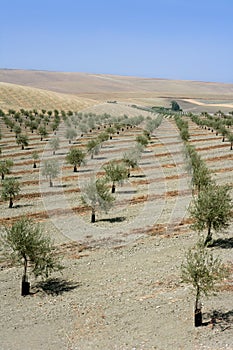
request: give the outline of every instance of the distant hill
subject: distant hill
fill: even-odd
[[[28,109],[45,109],[76,110],[78,111],[93,105],[97,103],[97,102],[85,98],[69,95],[44,90],[25,86],[7,83],[0,82],[0,108],[4,110],[13,109],[17,110],[21,108]]]
[[[222,110],[233,109],[233,84],[193,81],[146,78],[141,78],[137,77],[82,73],[56,72],[28,70],[0,69],[0,82],[17,85],[15,88],[19,90],[19,86],[41,89],[35,93],[42,94],[42,91],[57,94],[47,96],[49,100],[57,98],[63,104],[94,103],[94,100],[99,102],[111,100],[117,100],[125,102],[146,105],[161,105],[168,106],[173,98],[178,100],[182,107],[192,111],[199,111],[200,109],[208,111],[214,111],[220,107]],[[3,84],[0,85],[0,91],[2,91]],[[84,98],[85,100],[77,100],[77,98]],[[12,103],[18,104],[15,99]],[[24,94],[27,90],[22,90]]]
[[[161,97],[198,98],[215,98],[221,96],[222,99],[228,99],[233,97],[233,84],[215,83],[210,82],[188,81],[162,79],[142,78],[127,76],[123,76],[81,73],[56,72],[29,70],[22,70],[0,69],[0,81],[3,82],[28,86],[62,93],[75,94],[82,94],[129,93],[133,94],[137,93],[152,94]]]

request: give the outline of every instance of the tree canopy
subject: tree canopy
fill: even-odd
[[[35,223],[31,220],[24,217],[14,223],[9,227],[5,227],[4,232],[1,237],[1,244],[4,248],[5,255],[15,264],[23,265],[24,268],[22,281],[27,281],[27,272],[29,265],[32,273],[36,276],[48,277],[52,271],[60,270],[62,267],[57,257],[54,253],[54,248],[49,237],[43,235],[40,225]]]

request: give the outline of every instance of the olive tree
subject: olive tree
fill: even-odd
[[[232,200],[229,192],[230,190],[229,186],[225,185],[219,186],[221,185],[210,184],[205,188],[200,191],[197,197],[193,199],[190,208],[190,212],[191,216],[194,220],[192,227],[196,231],[200,232],[207,228],[207,236],[205,242],[205,246],[212,241],[212,229],[217,232],[225,228],[227,228],[232,217]]]
[[[191,173],[192,177],[192,183],[195,190],[196,188],[199,193],[203,188],[205,188],[214,183],[212,179],[211,180],[211,175],[210,171],[203,160],[202,160],[200,156],[197,152],[194,147],[189,144],[187,144],[185,148],[186,152],[187,152],[186,156],[188,159],[188,169]]]
[[[34,151],[35,152],[32,152],[33,166],[33,168],[36,168],[37,166],[36,162],[39,158],[39,156],[38,152]]]
[[[52,180],[58,176],[59,172],[59,164],[56,160],[50,159],[51,160],[46,160],[44,161],[42,171],[42,175],[46,177],[49,181],[50,187],[53,187],[53,183]]]
[[[16,141],[19,146],[20,144],[23,151],[25,147],[29,145],[29,140],[27,135],[25,134],[19,134]]]
[[[216,290],[216,284],[224,279],[228,274],[228,270],[219,258],[214,258],[213,253],[205,248],[203,240],[200,240],[193,248],[189,249],[185,257],[185,261],[182,263],[181,268],[182,281],[185,283],[191,284],[195,292],[195,302],[194,323],[196,327],[202,325],[202,309],[200,300],[201,296],[208,296]]]
[[[51,149],[52,147],[53,155],[55,155],[55,152],[59,149],[60,145],[60,141],[58,137],[55,137],[51,139],[50,144]]]
[[[100,147],[102,147],[103,142],[107,141],[108,139],[109,141],[109,134],[106,132],[102,132],[98,135],[98,139],[100,143]]]
[[[40,139],[42,142],[43,138],[44,138],[48,136],[48,131],[47,133],[46,127],[42,126],[40,128],[39,126],[38,132],[40,136]]]
[[[68,128],[66,131],[66,137],[69,141],[69,144],[71,144],[71,141],[77,137],[77,133],[75,129],[71,128]]]
[[[2,185],[2,199],[5,200],[9,200],[9,208],[12,208],[13,206],[13,199],[19,194],[20,190],[20,183],[14,178],[7,178],[3,180]]]
[[[118,183],[122,182],[128,177],[128,173],[127,168],[126,168],[124,163],[122,162],[119,163],[118,161],[114,160],[113,160],[109,162],[102,168],[105,170],[106,176],[107,179],[112,182],[112,193],[115,193],[115,184]]]
[[[15,265],[23,265],[23,271],[21,293],[24,296],[29,294],[30,290],[30,284],[28,281],[28,269],[30,268],[35,277],[48,277],[51,272],[59,270],[62,268],[57,256],[54,253],[54,248],[49,236],[44,236],[40,227],[39,224],[35,224],[32,220],[23,217],[8,227],[5,227],[1,237],[1,244],[4,249],[5,254],[8,259],[10,258]]]
[[[230,143],[230,150],[232,150],[233,148],[233,133],[231,133],[229,132],[227,136],[227,138]]]
[[[95,154],[96,156],[99,152],[100,146],[100,142],[98,138],[96,139],[92,139],[88,141],[86,146],[87,150],[87,154],[88,152],[91,156],[91,159],[93,159]]]
[[[148,137],[144,135],[138,135],[136,138],[136,142],[143,146],[144,147],[146,147],[148,144]]]
[[[7,159],[5,160],[1,160],[0,163],[0,172],[2,180],[4,180],[6,174],[9,174],[13,165],[13,161],[11,159]]]
[[[99,209],[104,210],[107,212],[111,207],[115,198],[110,194],[107,182],[105,178],[104,177],[96,180],[92,179],[89,180],[89,181],[84,187],[82,191],[83,192],[82,196],[82,200],[91,210],[91,222],[94,223],[95,221],[97,208],[101,208]]]
[[[85,159],[86,155],[81,149],[77,148],[72,148],[69,152],[66,157],[66,161],[70,164],[74,166],[74,172],[77,172],[77,166],[82,166],[80,165],[85,164]]]
[[[122,161],[126,164],[128,171],[128,178],[130,175],[130,171],[131,167],[133,169],[138,167],[138,162],[141,156],[141,154],[140,150],[137,147],[133,148],[124,153]]]

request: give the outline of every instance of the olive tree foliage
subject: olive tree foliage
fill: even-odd
[[[176,115],[175,117],[175,121],[178,128],[179,128],[180,134],[181,139],[185,142],[187,142],[188,141],[190,137],[188,127],[188,123],[187,121],[182,119],[180,116]]]
[[[211,173],[209,169],[207,167],[205,163],[201,158],[199,154],[196,151],[194,147],[189,144],[186,144],[186,157],[188,160],[188,169],[192,176],[192,184],[195,190],[196,189],[200,193],[201,189],[205,188],[209,185],[214,183],[214,182],[211,178]]]
[[[48,133],[45,126],[40,126],[38,130],[38,134],[39,134],[41,138],[40,139],[42,142],[43,138],[44,138],[48,136]]]
[[[13,161],[10,159],[4,159],[6,160],[1,160],[0,163],[0,172],[2,180],[4,180],[6,174],[9,174],[13,165]]]
[[[95,222],[95,219],[96,211],[98,208],[105,211],[106,212],[111,208],[115,199],[110,193],[109,190],[107,181],[105,177],[103,177],[96,180],[92,178],[87,182],[82,190],[82,200],[90,209],[91,207],[91,223]]]
[[[200,298],[203,296],[208,296],[212,293],[216,291],[216,287],[217,283],[221,282],[227,276],[229,271],[218,257],[214,259],[213,253],[205,248],[204,241],[200,239],[194,247],[189,249],[185,257],[185,261],[181,264],[181,271],[182,281],[189,284],[193,287],[195,294],[195,326],[200,326],[202,323],[202,319]]]
[[[128,178],[130,175],[130,169],[133,169],[138,167],[138,163],[141,157],[141,152],[139,148],[137,147],[133,147],[135,148],[130,149],[126,152],[123,155],[123,161],[126,165],[128,170]]]
[[[68,128],[66,131],[66,137],[69,141],[69,143],[70,145],[72,141],[77,137],[77,133],[75,129],[71,128]]]
[[[77,148],[71,148],[71,149],[67,155],[66,156],[66,161],[70,164],[74,166],[74,172],[77,172],[77,166],[79,166],[79,167],[83,164],[85,164],[85,161],[86,153],[81,150],[83,149]]]
[[[20,144],[23,151],[25,147],[29,145],[29,139],[27,135],[25,134],[19,134],[16,140],[16,141],[19,146]]]
[[[9,200],[9,208],[12,208],[13,206],[13,201],[20,192],[20,183],[14,178],[7,178],[2,181],[2,194],[1,192],[2,198],[4,201]]]
[[[58,161],[54,160],[55,159],[51,159],[49,160],[45,160],[43,163],[42,171],[42,175],[46,177],[49,181],[50,187],[53,187],[53,182],[52,180],[56,178],[58,175],[60,171],[59,169],[59,165]]]
[[[163,119],[163,117],[161,114],[155,119],[151,119],[146,122],[145,130],[149,132],[149,134],[152,134],[153,133],[155,129],[159,127]]]
[[[232,218],[232,201],[230,193],[230,187],[226,185],[219,186],[221,185],[210,184],[199,192],[198,196],[194,198],[192,202],[189,210],[191,216],[194,220],[192,227],[195,231],[201,232],[206,229],[207,230],[207,234],[205,242],[205,245],[209,244],[212,240],[212,230],[218,232],[228,227],[229,223]]]
[[[138,135],[136,138],[136,142],[143,146],[144,147],[146,147],[148,144],[148,138],[145,134],[143,135]]]
[[[102,145],[105,141],[109,140],[109,134],[106,132],[102,132],[97,136],[99,137],[97,137],[100,143],[100,147],[102,147]]]
[[[233,148],[233,133],[229,132],[227,135],[227,138],[230,143],[230,150],[232,150]]]
[[[93,159],[95,154],[96,156],[99,152],[100,148],[100,141],[97,137],[96,139],[92,139],[88,141],[86,146],[87,152],[87,153],[91,155],[91,159]]]
[[[41,276],[42,277],[48,277],[51,272],[59,270],[62,268],[58,258],[54,253],[54,248],[49,236],[43,236],[41,227],[28,218],[23,217],[11,225],[12,226],[5,227],[1,237],[1,246],[7,259],[10,259],[14,265],[23,265],[23,272],[22,281],[26,282],[28,278],[27,275],[29,267],[30,268],[35,277]]]
[[[107,180],[112,182],[112,193],[115,193],[115,184],[118,183],[122,183],[128,176],[128,171],[124,163],[123,162],[119,162],[115,160],[113,160],[109,162],[103,168],[105,171]]]
[[[33,164],[33,168],[36,168],[37,166],[36,162],[39,158],[39,155],[37,151],[33,151],[32,154]]]
[[[53,152],[54,155],[55,153],[59,148],[60,146],[60,139],[57,137],[53,137],[55,138],[52,138],[50,142],[50,146]]]

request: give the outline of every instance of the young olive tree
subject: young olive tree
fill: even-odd
[[[9,174],[13,165],[13,161],[11,159],[7,159],[5,160],[1,160],[0,163],[0,172],[2,180],[4,180],[6,174]]]
[[[38,152],[34,151],[35,152],[32,152],[33,166],[33,168],[36,168],[37,166],[36,162],[39,158],[39,156]]]
[[[228,274],[228,270],[219,258],[214,258],[213,253],[205,248],[203,240],[200,240],[193,248],[189,249],[186,255],[185,260],[182,264],[181,269],[182,281],[185,283],[191,284],[195,292],[195,300],[194,323],[196,327],[201,326],[202,324],[202,309],[200,300],[201,296],[208,296],[216,290],[216,284],[222,281]]]
[[[92,179],[86,184],[83,190],[82,200],[91,210],[91,222],[94,223],[96,219],[96,211],[99,207],[102,210],[108,211],[111,207],[115,199],[109,192],[109,190],[106,179],[104,177],[96,180]]]
[[[10,258],[15,265],[23,265],[23,271],[21,293],[22,296],[28,295],[30,291],[30,284],[28,281],[28,268],[30,268],[35,276],[48,277],[51,272],[59,270],[62,268],[57,257],[54,253],[54,248],[49,237],[42,234],[41,227],[28,218],[22,218],[9,227],[5,227],[4,232],[1,236],[1,244],[4,249],[5,254],[8,259]]]
[[[231,133],[229,132],[227,136],[227,138],[230,143],[230,150],[232,150],[233,148],[233,133]]]
[[[204,231],[202,230],[207,229],[207,236],[205,241],[205,245],[209,244],[212,240],[212,229],[217,232],[221,231],[223,229],[228,227],[229,223],[232,218],[232,200],[229,192],[230,190],[229,186],[225,185],[220,186],[212,184],[201,190],[196,198],[194,198],[191,204],[190,211],[191,216],[194,220],[194,224],[192,226],[193,229],[199,232]]]
[[[109,137],[111,140],[113,136],[116,132],[116,129],[114,127],[110,126],[106,129],[106,131],[109,135]]]
[[[122,161],[126,164],[128,172],[128,178],[130,175],[130,169],[133,169],[138,167],[138,162],[141,156],[141,154],[140,150],[136,147],[134,148],[133,148],[124,153]]]
[[[20,183],[14,178],[7,178],[3,180],[2,185],[2,199],[5,200],[9,200],[9,208],[12,208],[13,206],[13,200],[20,192]]]
[[[77,166],[79,166],[79,167],[83,164],[85,164],[85,159],[86,155],[81,149],[77,148],[72,148],[69,152],[66,157],[66,161],[70,164],[74,166],[74,172],[77,172]]]
[[[40,136],[40,140],[43,141],[43,137],[44,138],[48,136],[48,133],[45,126],[41,126],[40,128],[39,126],[38,133]]]
[[[136,142],[144,147],[146,147],[148,144],[148,137],[144,135],[138,135],[136,138]]]
[[[192,180],[193,188],[200,192],[201,190],[214,183],[212,179],[211,178],[211,174],[208,168],[205,163],[201,158],[199,154],[196,151],[194,147],[189,144],[187,144],[185,148],[187,153],[186,156],[188,159],[188,170],[191,172],[192,176]]]
[[[29,139],[27,135],[25,134],[19,134],[16,141],[18,145],[21,145],[21,149],[24,150],[24,148],[28,146],[29,144]]]
[[[58,176],[59,172],[59,163],[55,160],[51,159],[49,160],[45,160],[43,164],[42,175],[46,177],[49,181],[50,187],[53,187],[53,183],[52,180]]]
[[[91,159],[93,159],[95,154],[96,156],[99,152],[100,148],[100,142],[98,138],[96,139],[92,139],[88,141],[86,146],[87,150],[87,154],[88,152],[91,156]]]
[[[69,143],[70,145],[72,141],[77,137],[77,133],[75,129],[71,128],[68,128],[66,131],[66,137],[69,141]]]
[[[122,182],[128,177],[128,173],[127,168],[126,168],[124,163],[122,162],[120,162],[120,163],[114,160],[112,160],[106,165],[102,168],[105,170],[107,180],[112,182],[112,193],[115,193],[115,184],[118,183]]]
[[[53,152],[53,155],[55,155],[55,152],[59,149],[60,145],[60,139],[57,137],[53,137],[55,138],[52,138],[50,142],[50,146]]]
[[[102,132],[98,135],[97,139],[98,138],[100,145],[101,148],[103,143],[104,142],[108,140],[109,140],[109,134],[106,132]]]

